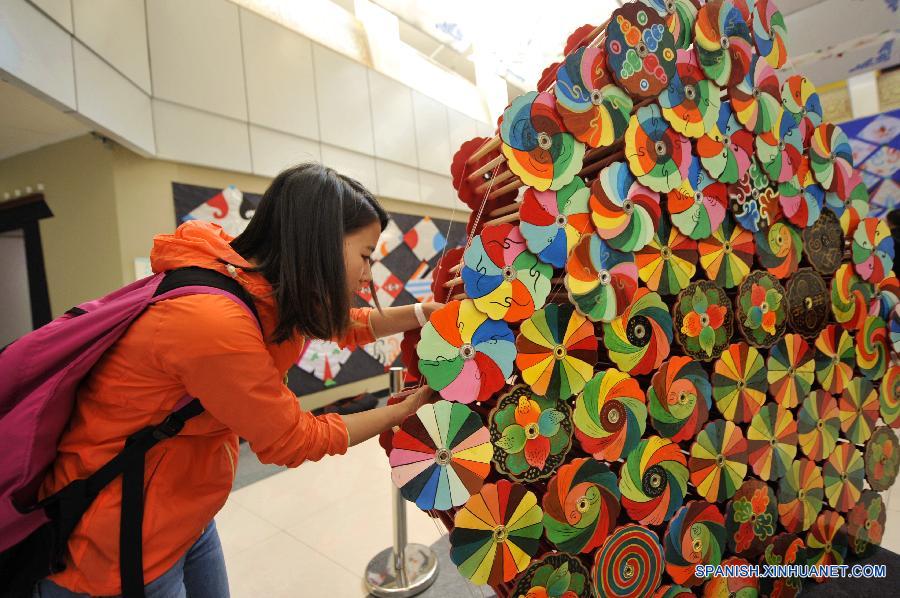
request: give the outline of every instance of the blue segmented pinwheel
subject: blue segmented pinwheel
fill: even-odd
[[[590,191],[585,185],[581,178],[576,177],[572,182],[557,191],[536,191],[531,187],[525,191],[522,204],[519,208],[520,222],[519,227],[530,251],[537,255],[539,259],[557,268],[564,267],[568,255],[580,239],[593,231],[590,215],[589,201]]]
[[[564,281],[570,300],[582,314],[592,321],[609,322],[619,315],[631,301],[638,287],[638,273],[633,254],[615,251],[595,233],[583,238],[573,250],[566,265],[566,275]]]
[[[748,130],[757,135],[765,134],[774,130],[780,119],[782,110],[780,84],[777,76],[772,68],[765,60],[758,56],[754,56],[749,70],[743,79],[734,86],[729,88],[729,96],[738,119]]]
[[[853,171],[853,162],[852,149],[845,133],[837,126],[830,123],[823,123],[814,129],[810,142],[809,150],[810,166],[816,179],[826,191],[836,192],[842,197],[847,197],[851,191],[850,187]]]
[[[699,138],[713,129],[716,125],[720,109],[720,89],[711,81],[706,78],[693,51],[678,50],[678,58],[675,75],[669,84],[660,94],[659,101],[663,115],[676,131],[688,137]]]
[[[722,223],[729,205],[727,186],[709,177],[700,165],[695,157],[691,161],[687,176],[683,180],[679,187],[668,193],[668,206],[672,222],[682,233],[696,240],[708,238]]]
[[[697,141],[696,149],[702,165],[712,177],[723,183],[736,183],[745,176],[753,163],[754,149],[754,136],[738,122],[729,101],[723,101],[719,107],[717,120],[714,126],[709,128]]]
[[[781,68],[785,64],[787,57],[786,39],[787,35],[785,19],[772,0],[755,0],[755,6],[753,10],[753,33],[756,47],[760,55],[774,68]]]
[[[825,206],[835,213],[839,218],[840,224],[845,237],[852,238],[860,221],[869,215],[869,192],[858,171],[853,173],[850,183],[850,196],[843,200],[836,192],[826,192],[825,197]]]
[[[791,182],[779,185],[779,202],[784,216],[793,224],[802,229],[810,227],[818,221],[822,211],[825,195],[824,190],[817,184],[810,184],[803,188]]]
[[[624,252],[633,252],[642,249],[653,238],[662,214],[659,193],[651,190],[638,182],[623,162],[614,162],[601,171],[598,177],[591,186],[590,201],[591,218],[599,236],[615,249]]]
[[[658,105],[651,104],[640,108],[631,117],[625,136],[625,153],[631,170],[642,184],[657,192],[668,192],[679,187],[688,173],[692,160],[690,140],[671,127],[662,116]]]
[[[814,129],[822,123],[823,110],[820,98],[814,85],[805,77],[801,75],[792,75],[784,80],[781,90],[781,100],[785,110],[793,116],[800,129],[804,144],[804,148],[808,147],[810,138]]]
[[[640,0],[645,4],[653,8],[664,19],[667,28],[674,38],[676,48],[686,50],[690,48],[693,41],[695,23],[700,4],[699,0]]]
[[[770,180],[776,183],[786,183],[790,181],[796,176],[804,158],[803,140],[801,131],[797,126],[792,115],[783,111],[778,121],[772,130],[757,134],[755,141],[756,154],[763,168]]]
[[[852,247],[852,259],[855,270],[863,280],[872,283],[880,283],[893,269],[893,260],[895,256],[895,247],[891,232],[885,221],[877,218],[868,217],[861,220],[854,233]]]
[[[741,81],[750,70],[752,58],[754,54],[751,29],[748,22],[749,14],[745,16],[733,3],[726,0],[712,0],[700,8],[695,24],[695,44],[701,65],[708,77],[714,81],[721,87],[730,87]]]

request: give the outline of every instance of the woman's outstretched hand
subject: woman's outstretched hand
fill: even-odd
[[[400,404],[404,407],[404,413],[408,416],[414,413],[423,405],[431,402],[437,398],[437,394],[429,386],[424,386],[420,388],[407,391],[409,393]]]

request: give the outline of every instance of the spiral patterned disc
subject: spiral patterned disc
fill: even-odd
[[[748,73],[735,85],[729,87],[729,94],[733,108],[739,121],[749,131],[757,135],[773,132],[780,120],[782,108],[780,100],[780,86],[777,76],[771,66],[761,56],[753,56]]]
[[[785,112],[781,112],[778,121],[774,123],[773,130],[759,133],[755,140],[756,154],[767,176],[772,182],[785,184],[794,183],[800,169],[805,167],[804,162],[804,153],[802,133],[791,115]]]
[[[881,382],[879,393],[880,410],[881,416],[885,423],[894,428],[900,428],[900,366],[890,366],[887,371]],[[653,412],[651,400],[651,418]]]
[[[869,303],[874,293],[872,285],[862,280],[849,264],[844,263],[837,269],[831,284],[831,302],[835,320],[849,330],[857,330],[861,328],[867,316]]]
[[[862,445],[870,438],[879,416],[880,403],[876,389],[870,381],[863,378],[856,377],[850,380],[840,397],[838,404],[840,414],[841,428],[846,438],[855,444]]]
[[[740,285],[736,302],[738,306],[737,319],[743,334],[752,345],[759,347],[771,347],[783,336],[787,325],[787,302],[785,298],[786,291],[776,277],[769,273],[754,270]]]
[[[844,563],[848,549],[848,540],[846,532],[846,521],[843,516],[833,511],[824,511],[818,515],[806,536],[807,554],[807,564],[817,566],[840,565]],[[821,582],[826,579],[822,577],[814,577],[817,581]]]
[[[650,595],[660,583],[664,564],[662,547],[656,534],[651,530],[635,525],[625,525],[615,529],[596,553],[592,569],[595,595],[613,598],[639,598]]]
[[[792,462],[791,466],[779,482],[778,495],[778,503],[779,519],[784,528],[790,532],[797,533],[808,530],[823,507],[824,496],[824,483],[821,470],[814,462],[805,458],[801,458]]]
[[[870,439],[865,448],[864,460],[865,464],[866,478],[871,488],[878,492],[887,491],[894,483],[900,469],[900,444],[895,433],[888,426],[880,426],[874,430]]]
[[[735,5],[727,0],[712,0],[699,9],[695,27],[695,44],[701,66],[708,77],[721,87],[728,87],[738,84],[750,71],[753,52],[752,34],[747,19]]]
[[[784,338],[771,348],[767,362],[769,391],[772,397],[783,407],[787,409],[795,408],[804,397],[810,392],[815,376],[815,350],[798,334],[787,334]]]
[[[760,595],[759,590],[760,579],[753,577],[742,577],[735,574],[712,577],[704,586],[702,594],[703,598],[724,598],[741,597],[754,598]],[[750,563],[744,558],[732,556],[722,561],[721,565],[732,569],[724,569],[725,572],[738,571],[740,567],[749,567]]]
[[[596,47],[582,47],[569,54],[556,72],[555,94],[557,99],[557,109],[567,130],[578,140],[593,148],[609,146],[624,134],[633,106],[632,98],[613,82],[606,69],[607,58],[604,49]]]
[[[608,64],[612,75],[624,90],[632,97],[649,98],[658,96],[670,83],[675,73],[676,53],[674,38],[657,12],[644,4],[635,2],[624,5],[614,11],[607,26],[605,44]]]
[[[688,355],[702,361],[710,361],[719,357],[726,347],[733,333],[734,319],[730,301],[722,289],[710,281],[697,281],[686,287],[679,295],[674,312],[674,329],[676,338]]]
[[[569,598],[592,598],[593,594],[591,589],[590,572],[578,558],[566,553],[553,553],[533,562],[515,581],[515,586],[511,595],[532,597],[539,596],[557,596]]]
[[[855,363],[855,355],[852,335],[837,325],[832,324],[827,327],[815,342],[816,354],[816,379],[825,391],[834,395],[840,395],[852,377]]]
[[[753,28],[755,44],[760,56],[764,57],[773,68],[781,68],[785,64],[787,57],[786,39],[787,35],[785,19],[772,0],[756,0],[753,12]]]
[[[855,171],[850,180],[850,192],[848,197],[842,199],[836,192],[828,192],[825,196],[825,205],[839,217],[840,225],[845,236],[852,238],[860,221],[869,215],[869,192],[859,173]]]
[[[848,197],[850,190],[850,182],[853,172],[853,165],[852,150],[846,135],[838,126],[830,123],[823,123],[814,129],[810,142],[809,150],[810,166],[816,179],[826,191],[836,192],[842,197]]]
[[[889,228],[885,220],[871,217],[862,219],[854,232],[852,246],[852,260],[856,271],[863,280],[873,283],[878,283],[893,271],[893,261],[895,254],[894,242]]]
[[[633,252],[641,249],[649,243],[655,234],[657,225],[661,218],[662,211],[659,193],[652,191],[635,180],[625,163],[621,162],[614,162],[601,171],[598,177],[592,184],[590,199],[591,218],[599,236],[603,239],[614,249],[625,252]]]
[[[865,557],[870,555],[875,547],[880,545],[883,537],[886,520],[886,508],[883,499],[879,493],[871,490],[864,490],[847,515],[847,532],[850,549],[855,555]]]
[[[678,188],[668,193],[668,207],[673,223],[683,233],[694,239],[706,239],[723,223],[728,207],[727,186],[709,177],[695,158],[691,163],[688,175]]]
[[[698,585],[704,581],[695,575],[697,565],[719,565],[724,557],[726,551],[727,535],[724,516],[717,505],[701,500],[695,500],[687,503],[678,511],[670,522],[664,537],[666,571],[675,583],[690,587]]]
[[[691,144],[687,137],[680,134],[663,119],[658,105],[652,104],[640,108],[631,117],[624,137],[625,143],[625,152],[630,169],[642,184],[657,192],[667,192],[677,188],[688,175],[688,171],[692,163]]]
[[[683,234],[677,228],[672,226],[668,218],[664,216],[659,219],[657,232],[647,245],[635,254],[639,277],[649,289],[664,295],[676,295],[689,284],[696,271],[696,264],[699,258],[697,242]]]
[[[767,228],[763,228],[755,234],[756,246],[760,264],[771,274],[780,279],[784,279],[798,271],[802,248],[802,243],[799,232],[794,226],[786,222],[777,222]]]
[[[856,336],[856,358],[859,371],[867,378],[874,381],[879,379],[885,374],[889,357],[888,331],[885,322],[878,316],[867,316],[862,328]]]
[[[688,469],[685,458],[679,446],[670,440],[655,436],[651,436],[640,441],[634,449],[629,452],[620,473],[619,487],[622,495],[622,505],[631,519],[643,525],[657,525],[670,519],[682,505],[687,492]]]
[[[736,222],[731,214],[727,213],[720,226],[710,237],[698,243],[701,264],[710,279],[723,288],[732,288],[742,283],[750,271],[755,253],[755,242],[753,234],[746,230]]]
[[[696,440],[691,446],[689,462],[690,478],[698,494],[711,502],[722,502],[733,496],[744,480],[747,469],[747,444],[741,429],[731,421],[717,420],[708,423],[698,435]]]
[[[564,267],[568,255],[582,237],[594,231],[590,218],[589,200],[590,192],[581,179],[577,177],[558,191],[536,191],[531,188],[526,189],[519,211],[520,219],[519,229],[526,242],[528,250],[544,262],[558,268]]]
[[[707,421],[711,402],[712,388],[705,370],[699,363],[687,356],[674,356],[662,364],[653,376],[651,386],[648,392],[648,408],[652,426],[659,434],[676,442],[692,439]]]
[[[675,47],[684,50],[689,49],[693,41],[694,31],[694,26],[699,8],[700,0],[640,0],[646,5],[656,10],[663,19],[675,42]]]
[[[770,540],[760,561],[760,565],[806,565],[806,548],[804,540],[796,534],[785,532],[777,535]],[[803,585],[804,578],[798,577],[765,577],[760,580],[762,595],[784,598],[795,598],[800,595]]]
[[[609,356],[619,369],[633,375],[648,374],[658,368],[664,359],[668,357],[672,341],[672,322],[668,307],[659,295],[644,288],[639,288],[635,294],[631,304],[626,307],[622,314],[611,322],[603,324],[603,342],[607,349]]]
[[[802,229],[803,247],[804,253],[811,265],[819,272],[824,275],[834,274],[840,265],[843,258],[844,236],[838,218],[830,210],[824,210],[814,223],[799,225]],[[814,184],[806,190],[817,188]]]
[[[728,535],[728,547],[737,554],[749,558],[755,558],[762,554],[767,544],[774,535],[777,527],[778,519],[777,502],[773,490],[764,482],[752,478],[745,481],[728,503],[726,511],[726,527]]]
[[[785,110],[793,116],[800,129],[803,141],[803,147],[808,148],[810,139],[815,128],[822,123],[823,110],[820,98],[815,87],[805,76],[797,74],[787,77],[782,84],[781,91],[781,100]]]
[[[870,301],[869,306],[869,315],[879,317],[886,322],[890,319],[892,313],[900,302],[900,281],[895,275],[891,274],[875,285],[875,292]]]
[[[737,182],[745,176],[753,160],[754,152],[754,141],[753,134],[746,130],[738,121],[729,102],[725,101],[720,105],[715,123],[707,128],[704,134],[697,141],[696,150],[702,165],[711,176],[721,182],[728,184]]]
[[[852,445],[844,443],[838,446],[825,463],[823,467],[824,489],[828,503],[833,509],[845,513],[854,507],[859,500],[864,487],[865,474],[863,456],[861,452]]]
[[[590,458],[576,458],[562,466],[549,481],[542,502],[544,514],[543,521],[547,537],[558,549],[575,554],[590,553],[600,546],[613,529],[620,510],[620,493],[616,477],[605,464]]]
[[[746,172],[737,183],[729,184],[727,188],[731,212],[742,227],[754,233],[758,233],[761,229],[766,229],[779,220],[783,218],[779,201],[780,197],[777,188],[771,184],[755,157],[751,157],[750,164]],[[751,136],[753,135],[741,128],[744,133]]]
[[[610,322],[624,311],[625,307],[630,303],[638,286],[638,274],[633,254],[616,251],[609,246],[595,233],[583,238],[573,250],[566,264],[566,275],[564,280],[570,301],[582,315],[595,322]]]
[[[675,76],[659,96],[659,102],[663,115],[676,131],[690,138],[699,138],[716,128],[720,107],[720,88],[705,77],[694,52],[687,50],[678,50]]]
[[[780,405],[770,403],[763,406],[753,417],[747,431],[747,439],[749,460],[755,474],[765,481],[774,481],[784,476],[796,455],[798,442],[797,425],[791,412]]]
[[[742,342],[730,345],[716,362],[712,379],[713,394],[718,409],[728,421],[739,423],[745,423],[750,421],[754,413],[758,412],[766,398],[766,367],[762,356],[757,349]]]
[[[822,390],[818,389],[813,391],[802,401],[797,417],[800,446],[804,454],[814,461],[821,461],[827,458],[833,451],[836,445],[841,425],[841,417],[837,402],[833,396]]]
[[[597,459],[611,461],[624,457],[637,445],[646,428],[647,411],[645,395],[638,382],[627,374],[612,367],[595,375],[586,385],[582,393],[577,396],[574,415],[575,433],[583,450]]]
[[[818,337],[830,318],[831,311],[828,288],[822,276],[810,268],[802,268],[788,280],[786,287],[787,299],[787,314],[790,327],[797,333],[809,340],[814,340]]]

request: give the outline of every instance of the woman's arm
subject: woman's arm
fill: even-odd
[[[371,438],[384,431],[399,425],[405,418],[413,413],[422,405],[434,398],[434,391],[425,386],[411,394],[401,402],[383,407],[363,412],[345,415],[341,416],[348,430],[349,446],[353,446]]]
[[[376,338],[387,336],[421,327],[415,313],[415,304],[403,306],[383,308],[381,313],[377,310],[372,310],[369,317],[370,325],[373,333]],[[444,304],[433,302],[421,303],[424,316],[426,320],[434,311],[441,308]]]

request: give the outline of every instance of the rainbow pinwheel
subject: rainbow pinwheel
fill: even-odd
[[[767,362],[769,392],[779,405],[790,410],[797,406],[802,398],[808,394],[812,387],[815,376],[815,353],[813,349],[799,334],[787,334],[775,345],[771,348]]]
[[[644,432],[647,418],[646,397],[637,380],[614,368],[610,368],[595,375],[586,385],[582,393],[577,396],[573,419],[575,426],[575,433],[583,450],[598,459],[611,461],[624,457],[636,446]]]
[[[757,135],[761,135],[773,132],[781,119],[782,108],[780,99],[781,95],[779,80],[771,66],[763,59],[758,56],[754,56],[751,62],[750,68],[746,74],[736,85],[729,87],[729,97],[738,120],[749,131]]]
[[[729,346],[715,363],[714,372],[711,379],[714,398],[718,409],[729,421],[740,423],[749,422],[753,414],[757,412],[765,401],[766,373],[764,361],[758,350],[745,343],[736,343]]]
[[[765,481],[774,481],[784,476],[796,455],[798,439],[797,426],[791,411],[777,404],[767,403],[753,417],[747,431],[748,458],[755,474]]]
[[[793,75],[786,78],[782,84],[781,91],[781,100],[785,110],[793,116],[801,132],[804,148],[807,148],[814,129],[822,123],[823,110],[821,101],[814,85],[805,77],[801,75]]]
[[[626,307],[622,314],[611,322],[603,324],[603,341],[610,357],[619,369],[633,375],[647,374],[657,369],[664,359],[668,357],[672,341],[672,322],[668,307],[659,295],[644,288],[638,288],[630,305]]]
[[[715,124],[707,129],[705,133],[697,141],[696,150],[702,165],[712,177],[723,183],[736,183],[745,176],[753,161],[754,151],[754,138],[752,133],[744,129],[735,116],[729,101],[723,101],[720,106]]]
[[[741,81],[750,71],[753,54],[752,36],[748,20],[735,5],[727,0],[712,0],[700,8],[695,25],[695,44],[701,66],[708,77],[714,81],[721,87],[731,87]]]
[[[850,264],[844,263],[836,270],[831,286],[831,302],[835,320],[849,330],[855,330],[861,327],[868,313],[868,305],[874,293],[874,289],[872,285],[860,279]]]
[[[863,444],[870,438],[879,416],[880,406],[878,394],[874,386],[869,380],[857,377],[852,379],[847,385],[840,397],[838,403],[841,430],[846,438],[855,444]]]
[[[900,366],[890,366],[887,371],[881,382],[879,391],[880,409],[881,417],[887,425],[896,428],[900,428]]]
[[[548,598],[592,598],[592,594],[589,571],[579,559],[571,555],[563,553],[553,553],[533,562],[516,580],[512,595],[517,596],[540,596]]]
[[[848,197],[853,170],[853,163],[852,150],[846,135],[838,126],[830,123],[823,123],[814,130],[811,137],[809,150],[810,166],[815,177],[825,190],[837,192],[841,197]]]
[[[681,292],[675,307],[674,330],[677,339],[687,354],[696,359],[707,361],[717,358],[727,346],[733,332],[733,314],[730,301],[722,289],[710,281],[698,281],[692,283]]]
[[[606,540],[600,550],[596,552],[592,569],[593,589],[596,596],[620,597],[647,596],[659,585],[664,565],[663,550],[658,537],[653,531],[637,525],[625,525],[615,529]]]
[[[703,578],[696,577],[696,565],[716,565],[720,564],[726,552],[727,536],[724,517],[718,506],[703,500],[694,500],[688,502],[678,511],[669,524],[664,537],[666,564],[666,571],[676,583],[687,586],[695,586],[703,583]]]
[[[745,478],[747,470],[747,444],[741,428],[730,421],[716,420],[707,424],[698,435],[696,440],[691,446],[688,464],[691,482],[699,495],[711,502],[723,502],[732,497]]]
[[[502,116],[500,124],[501,150],[507,160],[510,170],[520,178],[523,183],[540,191],[560,189],[571,181],[582,168],[585,146],[567,131],[556,109],[556,100],[553,94],[545,92],[528,92],[516,98]]]
[[[779,517],[781,523],[786,530],[793,533],[797,533],[808,530],[822,508],[824,497],[824,483],[821,469],[813,461],[801,457],[793,462],[785,475],[780,479],[777,493]]]
[[[612,75],[629,95],[644,98],[656,97],[671,81],[675,72],[676,56],[675,44],[672,34],[656,11],[641,3],[633,2],[624,5],[614,11],[610,18],[606,31],[605,45],[608,64]]]
[[[719,228],[708,238],[699,242],[700,262],[709,278],[723,288],[732,288],[742,283],[750,271],[755,253],[755,245],[754,236],[738,224],[730,214],[727,213]]]
[[[849,183],[850,191],[848,198],[842,199],[836,192],[826,192],[825,197],[825,206],[838,216],[842,231],[846,237],[852,238],[860,221],[869,215],[869,196],[868,189],[858,173],[854,172]]]
[[[720,89],[711,81],[706,78],[698,62],[694,52],[686,50],[678,50],[678,58],[675,75],[670,83],[660,94],[659,101],[663,115],[676,131],[688,137],[699,138],[707,134],[715,128],[720,112]]]
[[[688,471],[686,460],[679,446],[670,440],[655,436],[651,436],[640,441],[634,449],[629,452],[620,473],[621,478],[619,484],[622,496],[622,505],[633,520],[643,525],[657,525],[669,520],[682,505],[687,492]]]
[[[693,41],[695,23],[700,4],[699,0],[640,0],[646,5],[656,10],[659,15],[664,18],[667,28],[673,36],[676,48],[686,50],[690,48]]]
[[[652,383],[647,396],[649,414],[653,428],[663,436],[677,442],[692,439],[707,421],[711,402],[712,389],[708,377],[702,365],[686,356],[673,356],[668,361],[663,363],[652,379]]]
[[[637,268],[632,254],[619,252],[611,248],[595,233],[583,238],[573,250],[566,264],[566,275],[564,281],[570,300],[582,314],[592,321],[610,322],[622,312],[631,300],[638,286]]]
[[[692,161],[690,141],[674,129],[663,119],[658,105],[651,104],[640,108],[632,115],[625,133],[625,153],[631,170],[642,184],[657,192],[667,192],[679,187],[687,176]]]
[[[769,227],[760,229],[755,235],[757,251],[759,262],[771,274],[780,280],[786,278],[798,271],[802,250],[802,242],[799,231],[790,223],[778,221]]]
[[[694,239],[706,239],[721,225],[727,211],[729,203],[726,185],[709,177],[696,158],[692,158],[686,178],[682,180],[679,186],[668,193],[668,207],[673,224],[684,234]]]
[[[850,548],[856,555],[865,557],[870,556],[874,548],[880,545],[883,537],[886,520],[886,509],[884,501],[880,494],[872,490],[864,490],[860,498],[847,514],[847,532]]]
[[[590,201],[591,218],[599,236],[617,251],[630,252],[642,249],[653,238],[662,213],[659,194],[638,183],[624,162],[614,162],[601,171],[598,177],[591,186]]]
[[[656,233],[649,243],[635,254],[639,277],[649,289],[664,295],[676,295],[689,284],[696,271],[696,264],[698,260],[697,242],[681,233],[677,228],[672,226],[668,218],[661,216]]]
[[[786,38],[787,36],[785,19],[772,0],[755,0],[755,6],[753,12],[753,33],[755,44],[760,56],[764,57],[773,68],[781,68],[787,60]]]
[[[841,414],[836,400],[832,395],[817,388],[802,401],[797,417],[800,446],[806,456],[816,461],[821,461],[827,458],[833,451],[837,443],[841,425]]]
[[[864,487],[865,473],[863,455],[857,448],[850,444],[840,444],[835,450],[823,466],[824,489],[828,503],[833,509],[845,513],[851,510],[858,503]]]
[[[845,528],[846,521],[844,517],[833,511],[822,511],[812,525],[806,537],[807,553],[807,563],[812,566],[819,566],[824,567],[843,564],[848,550],[848,541]],[[813,576],[819,582],[825,581],[825,577]]]
[[[795,123],[792,115],[782,111],[772,130],[759,133],[755,139],[756,154],[765,172],[771,181],[777,183],[787,183],[795,179],[803,166],[804,154],[802,133]],[[802,185],[795,183],[794,188],[800,189]]]
[[[852,247],[852,260],[856,271],[866,282],[878,283],[893,270],[893,260],[895,256],[894,241],[885,220],[871,217],[867,217],[861,220],[854,233]]]
[[[855,361],[853,338],[848,332],[837,325],[831,324],[825,328],[815,342],[816,354],[816,379],[824,390],[834,395],[840,395],[852,377]]]
[[[594,230],[590,219],[589,200],[590,192],[581,179],[577,177],[558,191],[539,191],[529,188],[525,191],[522,203],[519,209],[520,220],[519,229],[526,242],[529,251],[537,256],[540,260],[557,268],[564,267],[568,255],[580,239]]]
[[[773,491],[765,482],[751,478],[745,481],[728,503],[726,511],[726,524],[729,548],[736,553],[749,558],[759,557],[763,552],[766,545],[775,534],[778,520],[777,500]]]
[[[900,467],[900,444],[895,433],[888,426],[882,426],[875,429],[866,445],[864,460],[867,481],[873,490],[880,492],[888,490],[895,483]]]
[[[875,291],[869,303],[869,315],[879,317],[886,322],[890,319],[892,313],[900,302],[900,279],[891,273],[875,285]]]
[[[868,316],[864,321],[863,325],[856,338],[856,358],[859,371],[867,378],[871,380],[878,380],[885,374],[888,360],[890,359],[887,327],[884,321],[878,316]]]
[[[779,201],[785,217],[793,224],[802,230],[815,224],[821,215],[825,194],[824,190],[816,184],[811,184],[803,189],[791,183],[782,183],[779,187]]]

